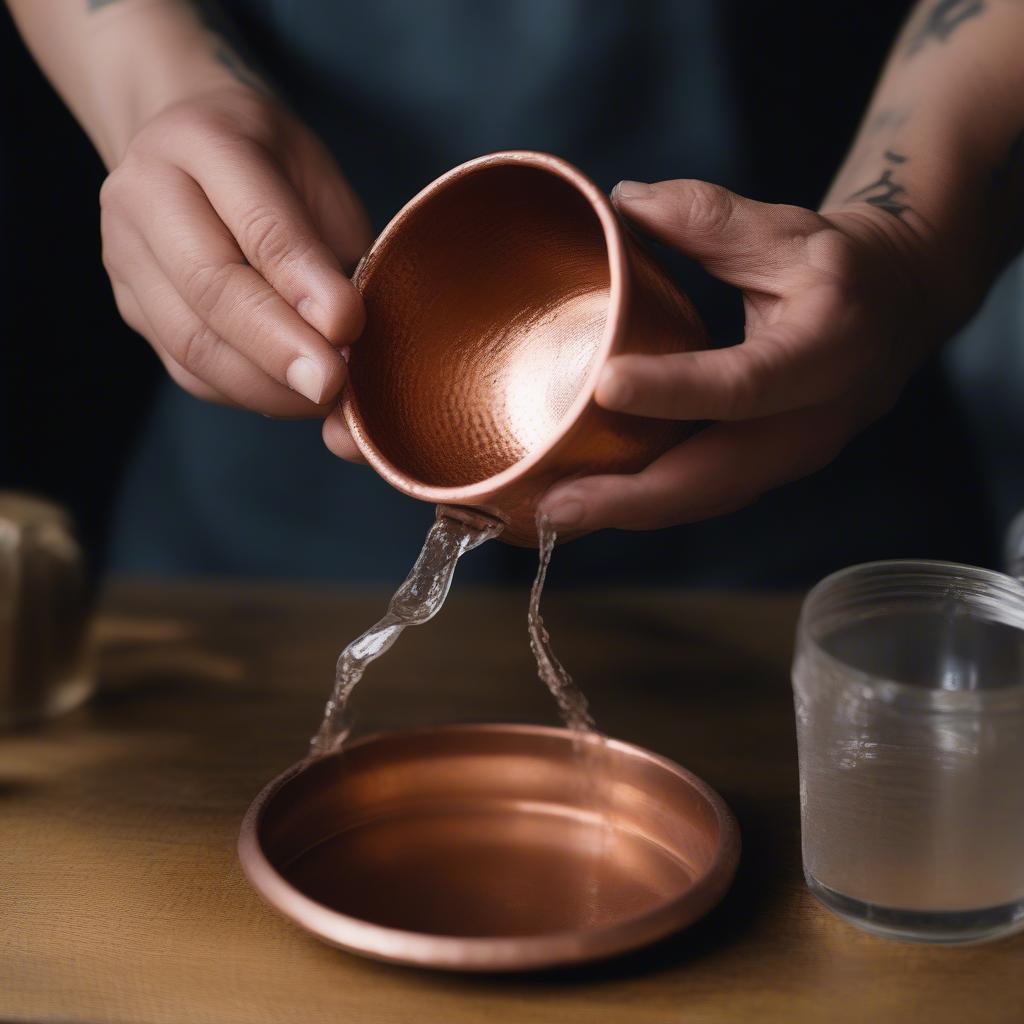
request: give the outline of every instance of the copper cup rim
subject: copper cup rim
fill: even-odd
[[[573,429],[592,401],[599,376],[609,357],[621,346],[629,297],[629,279],[623,229],[607,195],[586,174],[565,160],[548,153],[525,150],[508,150],[481,156],[454,167],[421,190],[393,217],[358,264],[352,280],[360,292],[381,252],[391,245],[411,216],[434,196],[471,173],[500,166],[526,166],[552,174],[573,186],[589,203],[602,228],[610,273],[607,316],[601,341],[581,388],[560,422],[543,444],[497,474],[465,485],[443,487],[426,484],[399,469],[383,455],[366,432],[352,387],[346,386],[341,399],[342,412],[356,445],[373,469],[397,490],[420,500],[441,504],[473,504],[520,480],[551,454]]]
[[[341,757],[355,748],[384,740],[471,732],[549,736],[572,740],[572,733],[566,728],[518,723],[463,723],[374,732],[355,740],[339,753],[299,761],[272,780],[259,792],[242,819],[237,853],[245,876],[264,901],[305,930],[332,945],[371,959],[425,968],[466,972],[499,972],[543,969],[598,960],[643,947],[693,923],[717,905],[731,883],[740,858],[741,841],[738,822],[721,796],[701,778],[667,758],[630,742],[594,735],[611,749],[659,766],[693,789],[713,811],[718,828],[718,842],[712,862],[684,891],[647,912],[598,927],[512,937],[468,937],[439,935],[383,926],[331,909],[303,894],[279,873],[263,852],[258,831],[267,806],[288,782],[321,761]]]

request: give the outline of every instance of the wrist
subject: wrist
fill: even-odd
[[[885,201],[890,189],[877,188],[861,195],[841,193],[828,196],[820,211],[823,216],[865,245],[882,273],[894,273],[918,320],[942,341],[952,335],[971,315],[983,299],[994,275],[994,250],[988,210],[969,209],[965,202],[954,203],[927,194],[903,173],[897,180],[909,181],[908,188]],[[976,195],[980,192],[957,183],[956,192],[960,196]]]
[[[992,186],[1004,161],[1002,135],[959,106],[938,111],[922,110],[906,123],[899,121],[891,128],[878,121],[889,109],[869,116],[819,210],[823,216],[862,225],[865,231],[899,252],[901,261],[921,283],[918,291],[923,305],[918,315],[936,320],[947,338],[976,310],[1001,267],[1005,225],[1013,205]]]
[[[225,43],[202,23],[191,6],[171,1],[157,0],[150,4],[126,5],[121,16],[96,26],[88,45],[87,93],[77,105],[79,118],[108,168],[116,167],[134,136],[146,124],[165,109],[203,94],[226,89],[254,91],[259,87],[255,75],[241,75],[227,56],[232,53]]]
[[[977,307],[985,291],[981,276],[970,272],[970,259],[963,256],[959,241],[920,219],[902,218],[864,204],[822,208],[821,214],[835,227],[854,240],[863,257],[862,262],[872,298],[900,330],[906,364],[904,370],[908,374],[960,328]]]

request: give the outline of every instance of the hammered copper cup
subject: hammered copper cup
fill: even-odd
[[[694,309],[626,231],[605,195],[579,170],[552,155],[508,151],[475,159],[443,175],[411,200],[383,231],[359,266],[354,279],[365,300],[368,326],[351,351],[343,411],[355,442],[374,469],[401,492],[431,503],[474,507],[505,521],[502,539],[519,545],[536,546],[535,508],[542,494],[561,478],[598,472],[627,473],[639,470],[685,436],[687,425],[611,412],[598,407],[593,396],[600,370],[611,357],[625,353],[662,353],[706,347],[705,333]]]
[[[305,930],[330,943],[365,956],[415,966],[464,971],[524,970],[579,963],[638,948],[692,923],[717,903],[731,882],[739,856],[739,832],[731,812],[710,787],[674,763],[635,746],[591,735],[578,750],[569,731],[539,726],[495,724],[425,728],[365,737],[336,754],[299,764],[269,784],[251,806],[242,827],[238,851],[246,876],[266,901]]]

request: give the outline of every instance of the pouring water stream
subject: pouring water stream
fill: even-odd
[[[426,623],[439,612],[447,596],[458,561],[465,553],[500,535],[502,524],[498,521],[438,506],[436,516],[411,572],[390,601],[386,614],[345,648],[338,659],[334,687],[319,728],[310,745],[310,756],[317,757],[341,750],[352,730],[347,705],[366,668],[395,643],[405,628]],[[538,516],[539,554],[538,571],[531,590],[528,614],[529,643],[536,659],[539,676],[554,697],[564,724],[575,733],[578,750],[580,737],[594,733],[595,726],[583,694],[555,655],[540,610],[540,601],[557,535],[545,516]]]

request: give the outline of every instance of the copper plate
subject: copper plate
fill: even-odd
[[[615,413],[597,406],[593,396],[602,369],[613,356],[631,353],[659,354],[707,347],[707,337],[696,312],[619,220],[606,195],[578,169],[549,154],[515,151],[478,158],[447,172],[410,201],[388,225],[359,265],[354,280],[366,303],[367,325],[351,354],[343,410],[354,439],[371,466],[399,491],[429,503],[472,506],[504,520],[503,541],[536,547],[535,509],[538,499],[558,480],[578,474],[636,472],[689,433],[693,425]]]
[[[355,953],[396,963],[460,971],[512,971],[581,963],[640,947],[694,922],[718,902],[730,884],[739,858],[739,831],[730,810],[709,786],[671,761],[624,742],[594,738],[574,750],[572,734],[562,729],[522,725],[463,725],[380,734],[353,743],[340,754],[298,764],[269,784],[253,803],[243,823],[239,844],[240,861],[251,883],[268,903],[313,935]]]

